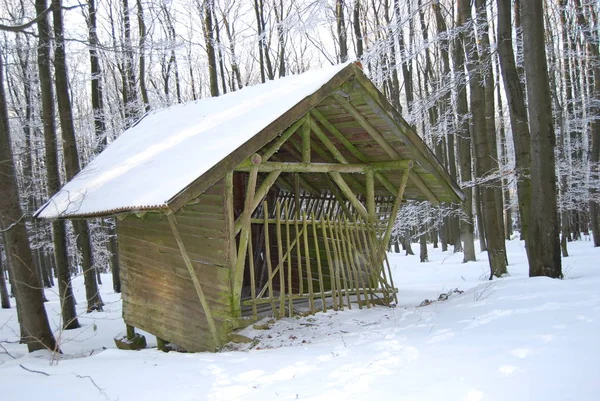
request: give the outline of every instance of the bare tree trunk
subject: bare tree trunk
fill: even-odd
[[[0,248],[0,297],[1,305],[0,305],[2,309],[8,309],[11,307],[10,302],[10,298],[5,275],[4,266],[2,262],[2,253]]]
[[[71,105],[69,94],[68,77],[66,67],[66,60],[62,13],[62,0],[53,0],[54,31],[56,44],[54,61],[55,71],[55,79],[57,100],[61,124],[63,151],[65,162],[66,179],[71,180],[80,170],[80,165],[76,142]],[[87,307],[88,312],[95,310],[102,310],[103,303],[98,289],[92,257],[91,243],[88,225],[86,221],[76,220],[73,224],[78,249],[81,254],[85,285],[86,289]]]
[[[499,172],[497,139],[496,130],[494,92],[495,85],[493,73],[492,58],[490,49],[489,26],[487,17],[486,0],[475,0],[476,6],[476,10],[477,32],[480,32],[479,39],[480,47],[481,51],[479,64],[482,68],[481,73],[484,79],[485,111],[485,119],[490,152],[489,161],[491,169],[487,170],[487,174],[494,175]],[[491,186],[495,200],[494,204],[496,216],[495,223],[496,237],[495,241],[503,248],[503,253],[507,263],[506,245],[504,239],[504,223],[503,208],[502,181],[498,178],[488,181],[488,185]],[[486,174],[483,170],[481,174]],[[488,238],[492,234],[487,234]]]
[[[10,260],[10,266],[14,280],[17,302],[17,308],[22,326],[21,336],[27,344],[29,353],[40,349],[48,349],[53,351],[58,347],[51,331],[39,286],[39,280],[35,270],[27,232],[25,225],[25,216],[20,204],[9,129],[9,119],[4,84],[4,70],[2,50],[0,47],[0,194],[0,228],[4,233],[7,258]]]
[[[213,0],[204,0],[202,8],[202,12],[204,19],[203,30],[208,60],[209,73],[210,91],[212,97],[219,96],[219,91],[217,73],[217,68],[216,55],[214,46],[213,27],[213,22],[212,18],[214,5]]]
[[[542,0],[528,0],[521,3],[521,17],[523,32],[524,65],[526,74],[529,120],[531,139],[531,178],[532,190],[529,235],[529,257],[530,276],[546,276],[556,278],[562,277],[559,232],[559,224],[556,194],[557,194],[554,150],[556,141],[553,124],[551,100],[544,39],[544,22],[541,17],[544,13]]]
[[[598,104],[600,97],[600,53],[598,47],[598,34],[588,26],[580,0],[575,0],[578,24],[584,34],[588,54],[591,60],[593,66],[593,82],[591,94],[592,100],[591,114],[595,117],[591,129],[589,160],[590,162],[590,179],[597,182],[600,182],[600,120],[597,115],[600,115],[600,107]],[[590,185],[590,195],[589,210],[594,246],[599,248],[600,244],[600,198],[599,189],[594,185]]]
[[[231,69],[233,74],[235,78],[235,82],[237,83],[237,89],[241,89],[243,86],[241,78],[241,74],[239,69],[237,57],[235,51],[234,41],[232,29],[229,24],[228,19],[224,12],[223,13],[222,18],[226,33],[229,44],[229,48],[231,61]]]
[[[486,102],[484,86],[482,88],[482,75],[479,68],[481,60],[478,54],[477,47],[473,33],[467,33],[464,37],[465,54],[467,58],[467,63],[469,75],[469,85],[471,96],[471,106],[473,129],[475,140],[476,170],[478,179],[482,179],[493,170],[492,159],[492,151],[487,132],[486,112],[485,108]],[[481,186],[482,210],[488,248],[488,258],[490,265],[490,279],[494,276],[499,277],[507,272],[503,232],[500,231],[500,223],[498,219],[495,192],[494,188],[487,183]],[[462,25],[466,25],[471,22],[471,8],[469,0],[459,0],[458,4],[459,16]]]
[[[336,0],[336,5],[335,12],[337,33],[338,37],[339,51],[339,61],[343,63],[347,61],[348,57],[347,36],[344,13],[344,4],[343,0]]]
[[[38,46],[38,64],[42,110],[42,115],[45,145],[45,158],[48,192],[52,195],[58,192],[61,187],[58,156],[54,101],[51,72],[50,67],[51,63],[50,54],[50,29],[47,17],[43,17],[38,22],[39,41]],[[77,317],[71,281],[71,274],[67,249],[66,229],[64,220],[53,220],[52,225],[52,230],[54,250],[54,258],[58,284],[59,295],[61,303],[61,316],[64,329],[74,329],[80,327]],[[47,8],[46,0],[36,0],[36,10],[38,14]]]
[[[419,238],[420,246],[420,261],[421,263],[428,262],[427,238],[427,234],[425,231],[424,233],[420,235],[420,240]]]
[[[363,36],[361,31],[360,20],[360,0],[354,0],[353,15],[353,26],[356,43],[356,55],[359,60],[363,55],[364,50],[363,49]]]
[[[146,34],[147,36],[142,3],[141,4],[141,0],[136,0],[136,2],[139,36],[139,74],[139,80],[140,90],[145,111],[147,112],[150,110],[150,106],[149,101],[146,84],[145,50]]]
[[[461,235],[463,243],[463,252],[464,254],[463,263],[476,260],[475,252],[474,239],[473,206],[473,188],[469,185],[472,180],[471,149],[471,142],[469,126],[467,92],[465,74],[464,47],[462,37],[455,42],[453,58],[454,68],[456,72],[457,85],[456,83],[457,91],[456,109],[458,120],[457,128],[460,175],[462,183],[468,183],[468,186],[462,188],[466,198],[462,206],[465,214],[465,218],[461,223]]]
[[[515,60],[512,42],[511,13],[510,1],[504,0],[498,0],[498,21],[497,26],[498,52],[511,124],[515,159],[517,186],[521,233],[524,239],[527,251],[527,237],[529,221],[531,197],[530,166],[530,135],[524,93]]]

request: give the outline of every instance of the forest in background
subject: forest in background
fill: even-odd
[[[103,308],[96,285],[102,271],[113,270],[113,290],[120,291],[113,220],[71,221],[37,221],[31,215],[107,145],[148,111],[210,96],[217,96],[265,81],[348,60],[360,60],[364,70],[436,154],[467,195],[465,204],[436,207],[412,202],[403,208],[394,244],[408,247],[416,238],[421,244],[421,261],[427,260],[425,243],[432,242],[464,252],[464,262],[476,259],[474,241],[489,251],[490,278],[508,272],[504,241],[517,228],[527,244],[531,275],[562,277],[560,259],[568,255],[568,242],[591,232],[595,246],[599,246],[600,69],[597,2],[592,0],[439,1],[415,0],[266,0],[94,1],[81,2],[4,0],[0,12],[0,186],[0,222],[3,234],[3,270],[10,271],[22,320],[22,332],[38,341],[29,341],[31,350],[43,346],[53,348],[50,332],[38,307],[44,296],[39,286],[50,287],[56,278],[63,303],[62,316],[65,328],[79,327],[69,284],[72,274],[85,274],[88,311]],[[9,303],[5,274],[0,274],[3,307]]]

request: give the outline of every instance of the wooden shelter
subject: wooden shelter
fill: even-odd
[[[269,314],[277,318],[298,313],[371,307],[397,300],[385,252],[399,207],[404,198],[428,200],[434,203],[463,201],[463,194],[428,148],[355,63],[288,78],[191,104],[189,118],[198,122],[154,135],[153,126],[160,125],[147,116],[115,142],[37,213],[42,218],[85,218],[116,215],[123,295],[123,317],[128,326],[140,328],[190,351],[215,350],[227,342],[229,333]],[[239,129],[240,141],[228,144],[216,163],[210,162],[188,184],[172,184],[186,168],[165,178],[147,176],[144,169],[171,169],[184,162],[175,149],[181,141],[197,137],[195,130],[213,127],[200,140],[198,164],[211,157],[212,142],[219,153],[221,135]],[[265,122],[240,117],[230,108],[240,104],[255,107],[253,114],[276,113]],[[144,201],[164,185],[174,187],[164,202]],[[176,106],[156,115],[159,122],[178,118],[184,109]],[[131,194],[142,178],[155,184],[140,186],[142,194]],[[162,159],[154,155],[170,146],[169,156]],[[154,142],[140,150],[143,134]],[[212,110],[217,101],[230,105]],[[189,151],[185,141],[179,152]],[[211,112],[220,116],[206,120]]]

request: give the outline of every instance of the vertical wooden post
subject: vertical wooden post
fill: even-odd
[[[305,115],[305,121],[302,127],[302,163],[310,163],[311,159],[311,155],[310,128],[311,130],[310,114]]]
[[[254,198],[258,172],[258,166],[261,162],[261,155],[255,154],[251,159],[253,165],[250,170],[248,183],[242,220],[242,229],[240,235],[240,241],[238,247],[237,257],[235,267],[233,272],[233,284],[232,297],[234,316],[241,317],[241,294],[243,282],[244,270],[251,225],[251,209]]]
[[[287,199],[284,205],[285,216],[286,236],[287,246],[287,250],[288,258],[287,256],[288,277],[287,275],[288,283],[288,314],[291,318],[293,314],[293,305],[292,292],[293,294],[292,285],[292,274],[291,251],[290,237],[289,212],[289,203]]]
[[[306,212],[303,212],[302,216],[303,218],[303,237],[306,266],[307,278],[307,284],[309,295],[309,308],[311,313],[315,313],[314,300],[313,286],[312,277],[312,273],[310,260],[309,245],[308,239],[307,216]]]
[[[347,305],[348,309],[351,309],[348,287],[348,285],[345,274],[341,252],[341,246],[342,245],[335,243],[339,241],[339,235],[336,234],[337,229],[335,221],[329,221],[330,236],[332,241],[332,245],[334,252],[336,256],[336,266],[337,268],[336,275],[338,275],[337,280],[339,292],[340,305],[340,309],[343,310],[343,290],[346,294]],[[341,276],[341,283],[339,276]],[[341,287],[343,282],[343,288]]]
[[[268,280],[267,284],[268,286],[268,295],[270,302],[272,310],[273,316],[276,317],[276,309],[273,298],[273,288],[272,265],[270,247],[271,246],[270,239],[269,226],[268,219],[269,221],[268,209],[268,205],[266,199],[263,203],[264,216],[265,250],[265,254],[268,276],[267,274]]]
[[[251,295],[251,301],[253,318],[256,322],[257,318],[257,314],[256,293],[256,281],[255,272],[254,259],[253,244],[252,235],[249,235],[248,242],[248,249],[249,271],[250,275]],[[252,229],[250,226],[250,233]]]
[[[357,264],[355,255],[353,251],[358,251],[354,243],[353,237],[352,233],[356,227],[352,228],[346,218],[344,221],[344,226],[348,251],[351,265],[354,273],[357,291],[357,297],[360,307],[361,297],[360,299],[361,286],[364,300],[367,307],[370,308],[368,297],[366,293],[367,287],[365,284],[363,273]]]
[[[330,274],[330,279],[332,299],[332,306],[335,312],[338,310],[338,306],[336,290],[337,289],[335,269],[334,263],[329,245],[329,239],[327,233],[326,223],[327,219],[327,215],[326,214],[321,217],[321,226],[325,247],[326,252],[326,256]]]
[[[232,273],[236,263],[236,242],[235,238],[236,236],[234,226],[235,228],[234,202],[233,189],[233,171],[231,171],[226,174],[225,181],[225,192],[224,196],[226,219],[227,221],[228,247],[229,267]],[[230,284],[233,291],[233,279]]]
[[[347,279],[348,285],[346,286],[347,294],[351,293],[350,292],[350,288],[353,288],[359,305],[359,309],[362,309],[361,298],[359,292],[357,278],[353,268],[353,261],[351,260],[350,253],[348,247],[348,243],[343,231],[343,226],[341,221],[336,221],[336,229],[340,243],[340,249],[344,261],[344,265],[347,271]],[[347,298],[350,304],[349,294]],[[350,305],[348,309],[351,309]]]
[[[126,324],[126,336],[128,340],[133,340],[135,336],[135,328],[132,326],[128,324]]]
[[[279,294],[279,318],[285,317],[285,273],[283,257],[283,246],[282,242],[281,221],[281,206],[280,202],[277,202],[276,207],[276,231],[277,241],[278,255],[279,277],[280,289]]]
[[[182,257],[190,275],[206,317],[207,322],[217,348],[221,346],[218,336],[215,323],[213,319],[211,309],[205,297],[204,292],[196,274],[191,260],[185,248],[183,241],[177,228],[175,217],[173,213],[167,215],[167,219],[168,221],[181,253]]]
[[[302,258],[301,249],[301,237],[298,224],[299,224],[300,214],[298,209],[294,221],[295,234],[296,248],[297,264],[298,278],[298,294],[302,295],[304,291],[303,274]]]
[[[316,254],[317,268],[319,284],[319,289],[322,302],[322,306],[323,312],[327,312],[327,307],[325,298],[322,268],[321,257],[319,243],[317,233],[317,223],[314,212],[312,213],[313,229],[313,234],[315,250]],[[333,293],[333,285],[332,287],[332,295]],[[323,237],[325,241],[326,240],[324,235]],[[323,224],[322,220],[320,224]]]
[[[376,218],[375,213],[375,201],[374,178],[374,173],[372,168],[367,168],[365,172],[366,184],[366,198],[367,212],[371,221],[374,222]]]

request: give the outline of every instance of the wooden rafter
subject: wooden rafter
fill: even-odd
[[[391,146],[383,136],[351,103],[338,93],[334,93],[332,96],[361,126],[379,145],[386,153],[390,157],[394,159],[399,159],[400,157],[399,153]],[[410,180],[423,194],[432,204],[436,205],[440,203],[439,200],[416,173],[412,172],[410,176]]]
[[[408,144],[418,151],[413,152],[415,161],[417,162],[430,173],[435,176],[438,181],[449,190],[449,194],[454,197],[459,201],[464,200],[464,195],[448,173],[443,168],[439,161],[436,163],[430,160],[438,161],[434,154],[407,123],[403,121],[401,117],[398,113],[387,101],[383,96],[368,80],[363,74],[358,74],[353,86],[364,94],[363,99],[378,117],[385,121],[393,132],[407,144]]]
[[[359,150],[332,124],[316,109],[312,109],[311,113],[323,126],[326,129],[351,153],[361,162],[368,163],[368,158]],[[379,172],[375,172],[375,176],[390,193],[390,194],[395,196],[397,189],[389,180],[385,175]]]

